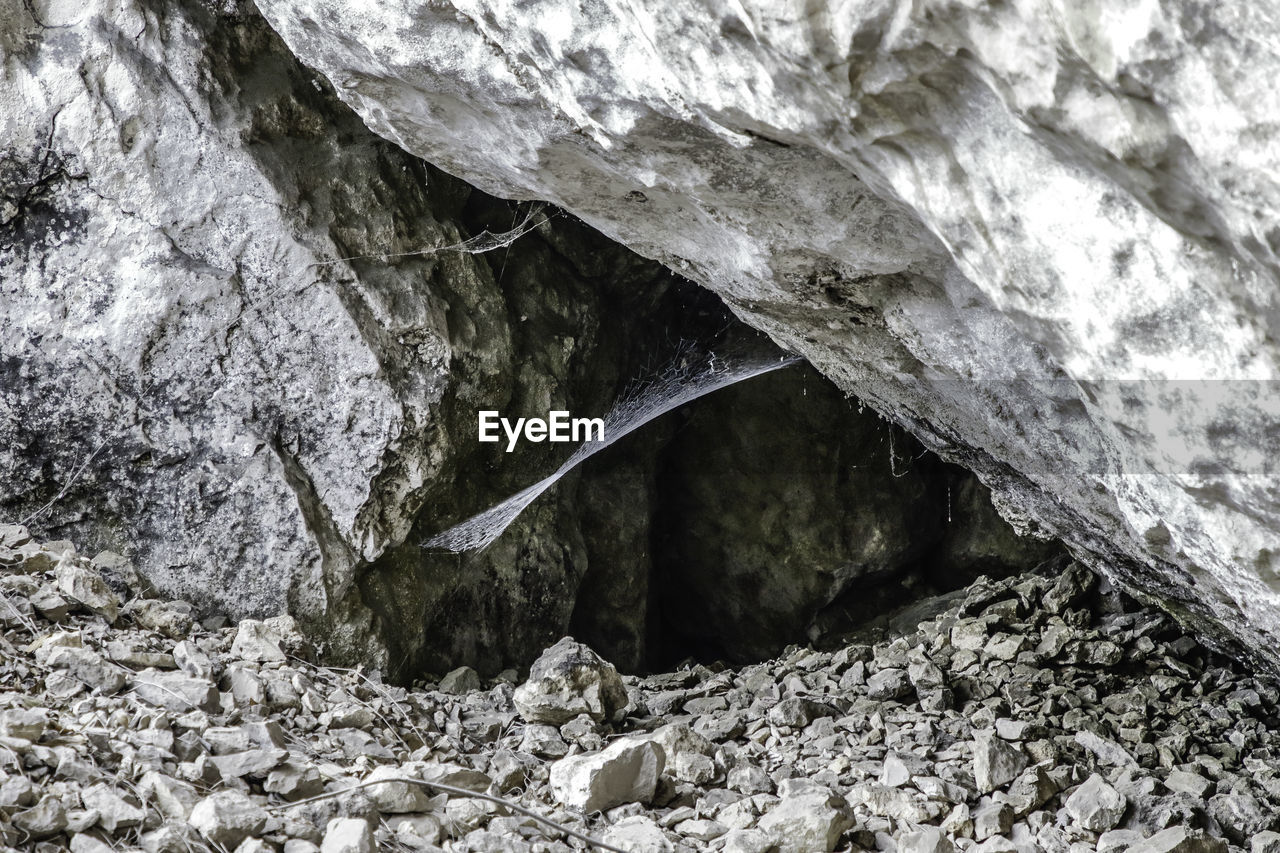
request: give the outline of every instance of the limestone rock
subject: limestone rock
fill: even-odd
[[[31,742],[38,741],[47,727],[49,720],[49,714],[42,709],[14,708],[8,708],[0,711],[0,736]]]
[[[759,826],[771,839],[781,853],[815,853],[834,850],[840,837],[853,823],[843,800],[828,793],[809,793],[784,798],[760,819]]]
[[[131,685],[137,696],[148,703],[174,711],[183,712],[195,709],[211,710],[218,705],[218,691],[208,680],[177,673],[148,670],[136,674],[131,681]]]
[[[478,675],[471,667],[463,666],[451,671],[442,678],[439,684],[439,689],[443,692],[457,695],[474,691],[480,689],[481,683]]]
[[[936,828],[927,828],[918,831],[904,833],[898,840],[898,853],[954,853],[955,847],[943,832]]]
[[[95,652],[82,648],[63,647],[51,649],[45,660],[48,666],[65,671],[73,678],[104,694],[114,693],[122,689],[126,682],[126,677],[117,666],[110,664]]]
[[[1085,828],[1095,832],[1104,832],[1113,828],[1118,824],[1127,806],[1127,801],[1124,795],[1118,792],[1099,775],[1094,773],[1066,799],[1065,806],[1070,815]]]
[[[261,832],[268,820],[268,814],[263,808],[243,794],[232,791],[224,791],[209,795],[196,804],[190,813],[190,823],[208,842],[228,848],[233,848],[246,839]]]
[[[622,738],[599,753],[570,756],[557,761],[550,769],[551,788],[557,800],[566,805],[587,812],[607,809],[628,803],[647,803],[652,800],[665,764],[665,755],[661,747],[649,740],[637,742]]]
[[[421,786],[399,781],[387,781],[382,784],[369,787],[366,792],[380,812],[384,814],[401,814],[427,811],[430,806],[431,791]],[[385,779],[402,778],[413,778],[413,774],[409,769],[393,766],[375,768],[365,779],[367,783]]]
[[[528,680],[516,689],[513,699],[516,709],[528,722],[555,725],[562,725],[580,714],[586,714],[598,722],[615,719],[624,709],[628,700],[625,688],[615,668],[584,645],[566,636],[544,652],[531,667]]]
[[[989,793],[1015,780],[1027,765],[1027,758],[1018,748],[996,737],[993,731],[987,730],[980,733],[973,743],[973,766],[975,781],[980,793]]]
[[[645,816],[633,816],[625,818],[610,826],[602,837],[605,842],[630,853],[673,853],[675,847],[652,818]]]
[[[322,853],[374,853],[375,847],[373,834],[367,821],[362,819],[344,818],[337,818],[328,822],[320,849]]]
[[[241,660],[256,662],[281,662],[287,659],[282,647],[282,637],[271,629],[262,621],[246,618],[239,623],[231,651],[232,655]]]
[[[97,572],[73,560],[64,559],[59,562],[56,569],[56,578],[59,591],[66,597],[93,612],[101,614],[110,621],[114,621],[119,612],[119,599],[109,588]]]
[[[1228,847],[1225,842],[1213,838],[1202,831],[1179,827],[1174,827],[1157,833],[1128,848],[1131,853],[1226,853]]]
[[[58,798],[51,796],[45,796],[35,806],[18,812],[12,816],[12,825],[33,840],[37,840],[60,834],[68,825],[66,809]]]

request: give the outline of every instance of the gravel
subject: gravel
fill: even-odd
[[[794,647],[777,659],[737,669],[695,664],[644,678],[625,676],[569,637],[551,646],[523,681],[509,673],[489,682],[465,667],[411,688],[385,684],[375,671],[334,669],[317,663],[288,617],[206,628],[183,603],[131,598],[110,606],[94,564],[63,543],[40,546],[17,527],[4,527],[0,542],[0,838],[6,849],[287,851],[446,850],[569,851],[583,844],[544,822],[466,792],[501,797],[543,818],[625,850],[722,851],[729,853],[842,850],[927,851],[1272,851],[1280,849],[1280,725],[1276,682],[1202,648],[1163,613],[1139,605],[1077,567],[1051,563],[1030,574],[997,582],[981,578],[913,633],[823,650]]]

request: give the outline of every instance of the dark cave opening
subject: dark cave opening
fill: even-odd
[[[762,334],[740,322],[717,296],[618,246],[566,214],[553,211],[547,225],[484,257],[506,300],[503,316],[475,334],[500,336],[509,350],[511,375],[456,385],[439,432],[456,453],[454,476],[428,495],[406,542],[372,563],[359,586],[390,655],[389,675],[403,681],[469,664],[485,674],[524,666],[563,635],[571,634],[629,673],[667,669],[684,660],[744,664],[774,656],[790,643],[830,643],[883,621],[898,607],[963,586],[979,574],[1005,575],[1037,564],[1059,546],[1018,537],[996,513],[983,486],[966,470],[945,463],[807,365],[796,365],[720,390],[662,416],[585,462],[540,498],[488,549],[457,554],[423,549],[421,542],[551,474],[573,448],[529,443],[514,451],[475,443],[477,408],[498,408],[522,415],[558,408],[599,416],[636,381],[652,374],[691,345],[702,351],[775,347]],[[473,233],[502,231],[521,221],[522,208],[471,191],[461,209]]]

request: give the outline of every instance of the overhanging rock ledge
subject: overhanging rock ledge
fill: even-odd
[[[991,484],[1010,518],[1066,540],[1081,557],[1215,634],[1280,665],[1280,487],[1272,474],[1280,437],[1277,357],[1280,142],[1277,135],[1280,20],[1263,4],[866,2],[815,4],[636,2],[386,2],[260,0],[260,9],[300,59],[323,73],[374,132],[495,194],[559,203],[606,233],[718,292],[737,313]]]

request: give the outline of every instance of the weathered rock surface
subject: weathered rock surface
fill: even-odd
[[[565,480],[489,551],[460,557],[423,552],[424,538],[523,487],[559,461],[554,447],[528,444],[509,455],[475,441],[475,411],[603,413],[625,383],[661,361],[673,338],[714,340],[728,325],[722,304],[554,209],[537,213],[487,197],[372,134],[317,75],[303,67],[249,5],[191,2],[4,7],[0,15],[0,509],[100,552],[98,587],[84,586],[81,565],[66,563],[56,583],[26,597],[41,615],[88,607],[112,618],[125,591],[155,593],[128,616],[180,640],[197,620],[220,614],[262,621],[288,610],[331,662],[361,662],[402,678],[468,664],[487,675],[529,659],[572,627],[631,671],[695,641],[736,661],[774,654],[805,631],[834,633],[860,611],[839,599],[859,578],[893,591],[933,570],[956,587],[976,557],[1023,569],[1038,555],[1004,525],[969,524],[966,495],[980,486],[947,473],[930,457],[908,473],[904,442],[832,387],[798,371],[697,417],[674,448],[670,427]],[[666,574],[688,569],[700,589],[710,589],[724,549],[733,581],[710,619],[666,588]],[[708,445],[723,453],[752,446],[756,457],[723,493],[714,488],[724,470],[698,462]],[[537,228],[491,254],[433,250],[524,223]],[[764,632],[743,611],[756,573],[774,594]],[[666,524],[658,510],[680,495],[686,532],[655,549],[649,543]],[[777,419],[778,392],[814,407]],[[790,436],[792,428],[839,431],[839,440]],[[272,658],[277,642],[258,643],[247,623],[243,640]],[[25,555],[36,571],[63,549]],[[693,622],[706,626],[694,637],[664,628]],[[937,541],[977,528],[979,543]],[[789,530],[789,556],[778,555],[777,530]],[[760,504],[780,500],[791,509],[770,515]],[[890,518],[915,518],[913,537]],[[969,561],[952,573],[948,549]],[[984,495],[974,511],[995,517]]]
[[[1035,0],[976,6],[951,2],[720,6],[658,2],[625,5],[557,0],[519,11],[496,3],[411,1],[370,7],[355,0],[266,0],[258,5],[290,47],[383,137],[501,196],[552,200],[609,235],[718,292],[737,313],[993,487],[1007,516],[1065,539],[1094,566],[1280,664],[1276,471],[1280,394],[1276,318],[1280,300],[1280,148],[1275,144],[1277,20],[1265,4],[1056,4]]]

